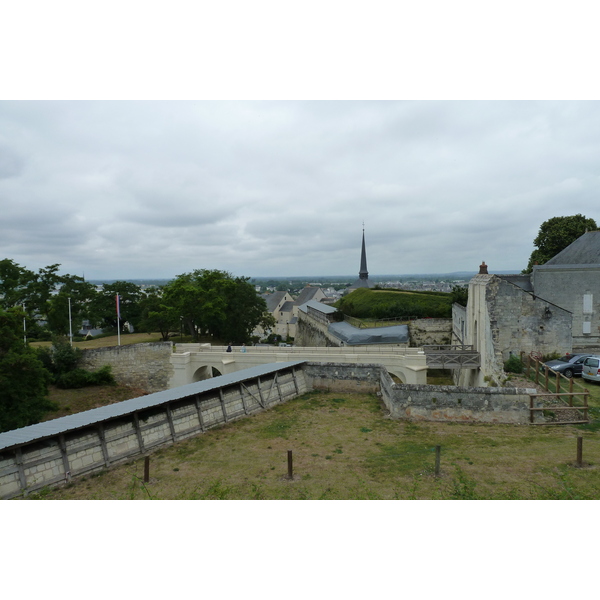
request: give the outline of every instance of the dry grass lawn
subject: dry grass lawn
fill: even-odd
[[[448,423],[413,423],[389,419],[376,395],[313,392],[262,413],[236,421],[193,438],[158,450],[150,456],[150,482],[143,483],[144,457],[73,482],[66,488],[40,491],[34,498],[59,499],[465,499],[600,499],[600,435],[594,426],[520,426]],[[441,472],[439,478],[434,477],[435,445],[441,445]],[[583,469],[575,465],[578,435],[583,437]],[[287,479],[287,450],[293,450],[294,479]]]

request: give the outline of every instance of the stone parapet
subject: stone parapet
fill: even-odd
[[[91,371],[96,370],[108,364],[116,381],[121,384],[140,389],[146,392],[151,393],[168,389],[170,380],[173,374],[173,367],[171,363],[171,355],[173,351],[173,344],[169,342],[156,342],[127,345],[94,349],[82,349],[81,367]]]

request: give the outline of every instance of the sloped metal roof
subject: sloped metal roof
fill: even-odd
[[[142,410],[162,405],[169,402],[216,389],[265,375],[287,368],[302,364],[307,361],[300,360],[281,363],[272,363],[253,367],[228,374],[159,392],[71,415],[7,432],[0,433],[0,450],[28,443],[40,439],[44,439],[99,423]]]
[[[325,314],[332,314],[338,311],[337,309],[329,305],[324,304],[318,301],[311,300],[300,306],[299,305],[299,309],[306,313],[308,312],[307,307],[310,307],[316,310]]]
[[[349,345],[368,345],[375,344],[408,343],[409,339],[408,325],[399,325],[387,327],[371,328],[360,329],[355,327],[344,321],[345,322],[331,323],[327,330],[339,339]]]

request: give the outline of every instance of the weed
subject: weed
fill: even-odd
[[[214,499],[221,500],[226,499],[231,492],[231,490],[228,486],[224,486],[220,480],[215,480],[217,481],[212,482],[203,494],[199,495],[199,499]]]
[[[475,492],[476,482],[473,480],[468,478],[462,470],[457,466],[455,467],[456,475],[452,481],[452,487],[450,491],[450,499],[467,500],[475,500],[479,498]]]
[[[290,416],[286,417],[280,417],[265,425],[258,433],[259,436],[265,438],[275,438],[280,437],[288,440],[288,438],[290,431],[295,425],[297,420],[297,416]]]
[[[373,430],[366,427],[361,427],[360,430],[363,433],[368,433],[373,431]]]

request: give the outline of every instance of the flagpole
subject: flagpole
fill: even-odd
[[[69,315],[69,332],[70,344],[72,347],[73,343],[72,324],[71,301],[70,296],[68,299]]]
[[[120,298],[118,294],[116,296],[117,320],[118,340],[118,345],[120,346],[121,345],[120,334]]]

